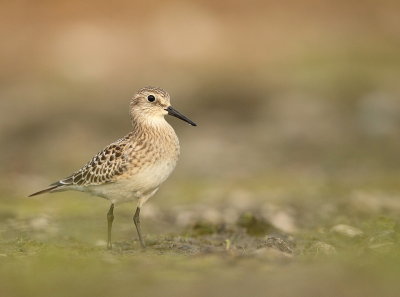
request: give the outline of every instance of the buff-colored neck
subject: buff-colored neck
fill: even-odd
[[[133,130],[138,132],[141,133],[153,133],[157,131],[164,133],[167,131],[173,131],[173,129],[170,125],[165,119],[164,116],[146,116],[133,114],[131,117],[132,124],[133,128]]]

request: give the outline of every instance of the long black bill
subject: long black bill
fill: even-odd
[[[178,118],[188,123],[193,126],[197,126],[197,124],[192,121],[185,116],[180,113],[176,110],[170,106],[164,110],[168,111],[169,116],[170,115]]]

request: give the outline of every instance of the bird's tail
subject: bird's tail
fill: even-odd
[[[65,186],[68,185],[65,181],[67,180],[62,180],[57,182],[56,182],[50,185],[49,186],[49,187],[40,191],[34,193],[28,196],[29,197],[30,197],[43,194],[45,193],[49,193],[57,191],[62,191]]]
[[[42,194],[51,192],[59,187],[59,185],[54,185],[52,186],[51,186],[45,189],[34,193],[28,196],[29,197],[30,197]]]

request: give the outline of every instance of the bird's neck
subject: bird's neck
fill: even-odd
[[[139,116],[138,118],[132,117],[133,134],[136,136],[131,138],[139,142],[144,141],[151,142],[154,147],[158,147],[158,149],[162,151],[165,156],[170,155],[172,159],[176,159],[179,155],[179,141],[177,136],[174,130],[170,124],[162,116],[157,119],[150,119],[148,118],[144,119]],[[169,150],[165,151],[167,148],[172,148]]]
[[[165,119],[164,116],[149,116],[145,117],[140,115],[135,115],[133,116],[132,117],[132,122],[133,130],[138,133],[144,133],[148,132],[155,133],[158,131],[161,133],[164,133],[172,131],[173,133],[173,129]]]

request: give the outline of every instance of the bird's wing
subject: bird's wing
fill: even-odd
[[[69,186],[73,185],[82,186],[96,185],[113,182],[120,176],[126,172],[131,159],[133,158],[132,152],[134,145],[129,139],[128,136],[109,145],[92,158],[87,164],[70,176],[55,183],[49,186]]]
[[[128,170],[130,163],[137,157],[135,153],[141,146],[131,141],[132,134],[128,134],[128,135],[107,146],[95,156],[84,166],[82,168],[71,175],[52,184],[47,188],[38,192],[29,195],[29,197],[39,195],[45,193],[67,190],[71,186],[85,186],[96,185],[113,182]]]

